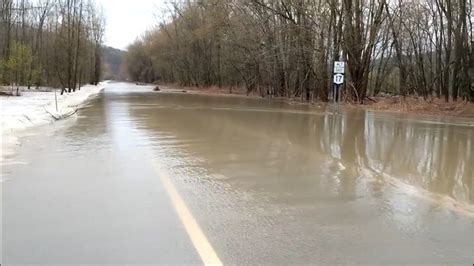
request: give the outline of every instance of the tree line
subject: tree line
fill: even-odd
[[[105,23],[103,15],[99,10],[93,0],[0,0],[0,85],[9,85],[17,88],[17,95],[20,86],[32,87],[49,86],[63,89],[60,93],[77,91],[85,83],[98,84],[101,74],[101,48],[103,40]]]
[[[333,62],[339,60],[347,61],[346,80],[342,96],[347,100],[361,103],[371,100],[371,96],[386,93],[401,95],[415,95],[426,98],[439,97],[447,100],[474,100],[474,91],[472,86],[473,56],[473,8],[471,0],[238,0],[173,1],[166,10],[166,17],[161,23],[130,45],[125,60],[130,77],[140,82],[176,82],[186,86],[231,86],[245,87],[248,92],[256,91],[264,95],[296,97],[326,101],[331,97]]]

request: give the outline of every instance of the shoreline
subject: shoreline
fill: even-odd
[[[377,102],[371,102],[363,105],[344,102],[340,103],[341,108],[345,110],[361,109],[371,111],[396,114],[419,115],[430,117],[455,118],[474,119],[474,103],[460,100],[456,102],[451,101],[447,103],[442,99],[434,98],[426,100],[420,97],[412,96],[403,97],[401,96],[380,96],[371,98]],[[187,87],[169,84],[158,85],[162,92],[183,92],[191,94],[210,95],[214,96],[233,97],[256,98],[261,99],[283,101],[290,104],[313,105],[326,105],[333,104],[330,102],[312,101],[308,102],[299,98],[273,97],[262,97],[254,92],[248,95],[241,89],[233,88],[233,93],[229,93],[229,88],[219,88],[215,86],[209,87]],[[147,86],[157,86],[155,85],[147,84]]]
[[[56,110],[55,92],[50,90],[46,91],[33,89],[28,91],[22,91],[21,96],[4,96],[0,97],[1,123],[0,142],[1,146],[0,163],[4,161],[7,156],[13,153],[15,146],[20,145],[18,135],[27,130],[36,127],[51,124],[57,121],[67,119],[74,116],[78,110],[82,108],[90,99],[100,94],[104,89],[107,82],[102,82],[97,85],[87,85],[82,87],[81,90],[68,94],[60,95],[56,93],[57,101],[57,108]]]

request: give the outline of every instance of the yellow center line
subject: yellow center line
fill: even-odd
[[[154,166],[159,175],[162,182],[181,221],[185,228],[187,233],[190,238],[202,261],[206,265],[223,265],[217,254],[202,231],[200,227],[191,213],[183,200],[177,191],[170,178],[166,171],[162,168],[155,162]]]

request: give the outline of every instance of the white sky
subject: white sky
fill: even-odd
[[[124,49],[138,37],[153,26],[159,24],[159,18],[155,15],[160,13],[160,9],[166,5],[166,0],[95,0],[98,5],[103,7],[106,18],[106,36],[105,41],[106,45],[116,48]]]

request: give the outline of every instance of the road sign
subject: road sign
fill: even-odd
[[[334,64],[334,73],[339,74],[344,74],[345,72],[345,62],[343,61],[335,61]]]
[[[339,73],[334,75],[334,80],[333,80],[336,85],[340,85],[344,83],[344,75]]]

